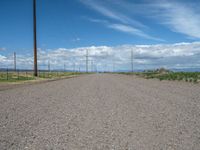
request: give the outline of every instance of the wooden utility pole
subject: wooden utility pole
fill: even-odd
[[[36,20],[37,22],[36,13],[36,0],[33,0],[33,27],[34,41],[34,76],[38,76],[38,72],[37,59],[37,24]]]

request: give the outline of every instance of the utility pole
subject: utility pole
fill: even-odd
[[[104,64],[104,73],[108,72],[107,71],[107,64]]]
[[[16,52],[14,52],[14,71],[16,71]]]
[[[131,68],[132,70],[131,71],[133,72],[133,50],[131,50]]]
[[[51,69],[50,66],[50,60],[48,60],[48,69],[49,73]]]
[[[64,62],[64,73],[66,69],[66,64]]]
[[[76,65],[74,61],[73,66],[73,71],[74,73],[76,69]]]
[[[93,65],[93,60],[91,60],[91,72],[93,72],[93,67],[94,63]]]
[[[88,48],[86,51],[86,73],[88,73]]]
[[[98,73],[98,64],[96,64],[95,69],[96,73]]]
[[[115,70],[115,60],[114,55],[112,61],[113,65],[112,68],[113,66],[112,70],[114,74]]]
[[[33,0],[33,27],[34,41],[34,76],[38,76],[38,72],[37,59],[37,25],[36,20],[37,22],[36,13],[36,0]]]

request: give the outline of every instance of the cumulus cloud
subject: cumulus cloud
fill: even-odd
[[[6,60],[6,57],[1,55],[0,56],[0,62],[2,62]]]
[[[90,68],[94,67],[101,71],[105,70],[112,71],[114,65],[116,70],[131,70],[131,51],[133,51],[134,57],[134,68],[143,70],[144,69],[153,69],[161,67],[172,68],[200,68],[200,59],[199,61],[200,53],[200,42],[194,42],[192,43],[184,43],[168,44],[146,45],[123,45],[111,47],[109,46],[95,46],[75,48],[70,49],[62,48],[55,49],[46,51],[40,49],[38,55],[38,61],[39,69],[48,69],[48,63],[51,62],[51,69],[63,69],[65,65],[67,70],[71,70],[75,67],[77,71],[79,68],[83,71],[85,70],[86,54],[87,50],[89,54],[89,64]],[[17,64],[18,68],[28,69],[32,69],[33,60],[32,56],[28,55],[17,55]],[[9,67],[9,68],[13,66],[13,56],[4,56],[0,55],[1,67]]]

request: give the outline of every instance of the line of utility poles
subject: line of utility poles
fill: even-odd
[[[38,76],[38,72],[37,59],[37,24],[36,20],[37,22],[36,13],[36,0],[33,0],[33,30],[34,44],[34,76]]]
[[[33,0],[33,37],[34,53],[34,76],[38,76],[38,72],[37,55],[37,15],[36,0]],[[88,57],[89,59],[88,52],[88,48],[86,51],[86,72],[88,73],[89,69],[88,71],[88,60],[89,62]],[[133,50],[131,50],[131,72],[135,71],[132,69],[134,68],[133,63]],[[14,51],[14,69],[16,72],[16,54]],[[92,63],[94,63],[92,60],[91,65],[91,71],[94,71],[94,64]],[[115,63],[113,59],[113,73],[115,70]],[[48,69],[50,72],[50,60],[48,63]],[[105,72],[107,68],[107,64],[105,64],[104,69]],[[73,64],[73,69],[75,72],[75,64]],[[66,69],[66,67],[64,63],[64,72]]]
[[[33,0],[33,36],[34,58],[34,76],[38,76],[38,71],[37,56],[37,17],[36,0]],[[89,59],[88,52],[88,48],[86,51],[86,71],[88,74],[88,60],[89,62],[88,57]],[[133,50],[131,50],[131,70],[133,73]],[[16,72],[16,53],[14,53],[14,69]],[[113,73],[115,70],[115,63],[113,60]],[[93,71],[94,70],[93,66],[94,67],[93,61],[90,63],[92,63],[91,68],[92,66],[91,70]],[[48,63],[48,69],[50,72],[50,60]],[[105,72],[107,68],[107,64],[105,64],[104,69]],[[74,70],[75,71],[76,64],[73,64]],[[64,65],[64,71],[65,69],[65,63]]]

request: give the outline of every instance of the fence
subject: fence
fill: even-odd
[[[32,80],[36,78],[34,75],[34,74],[33,70],[22,70],[16,69],[18,70],[6,69],[0,69],[0,81],[10,81],[14,82],[17,81]],[[47,78],[51,79],[52,78],[59,78],[64,76],[75,75],[80,74],[80,72],[74,72],[58,71],[50,71],[42,70],[38,70],[38,78],[45,78],[43,79]]]

